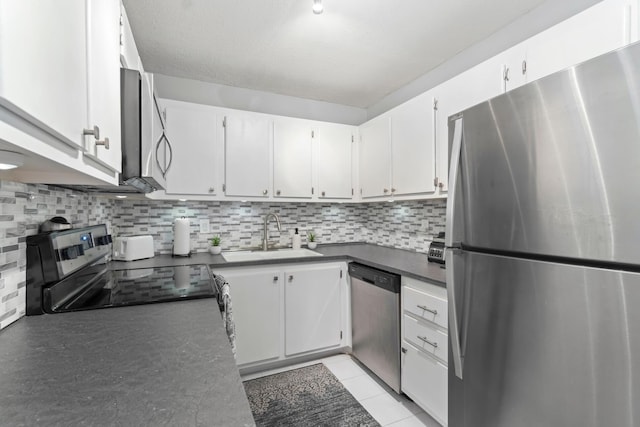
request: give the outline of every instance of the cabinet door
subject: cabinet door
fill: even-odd
[[[166,134],[172,148],[172,163],[167,173],[166,192],[170,194],[207,194],[214,195],[219,191],[216,187],[215,162],[216,157],[215,138],[216,117],[211,108],[200,105],[176,102],[172,102],[165,105]]]
[[[88,44],[88,112],[87,128],[91,129],[96,125],[99,130],[99,140],[89,134],[85,139],[86,143],[87,155],[98,159],[102,163],[119,172],[122,168],[120,106],[120,0],[87,0],[88,16],[87,28]]]
[[[447,366],[426,355],[405,341],[402,344],[401,377],[402,391],[441,424],[446,426],[448,418],[448,373]]]
[[[629,42],[629,30],[627,20],[631,18],[626,16],[629,11],[628,2],[619,0],[606,0],[527,40],[528,78],[532,81],[574,65],[623,46]]]
[[[279,270],[263,270],[259,271],[249,271],[221,272],[230,285],[230,295],[232,300],[236,337],[236,361],[238,365],[278,358],[280,353],[281,339],[280,332],[281,296],[280,292],[282,276]]]
[[[0,104],[52,134],[73,147],[84,147],[82,132],[87,123],[87,80],[86,9],[84,1],[72,0],[21,0],[3,1],[0,6]]]
[[[318,149],[318,158],[317,162],[318,172],[318,198],[341,198],[350,199],[352,196],[352,150],[355,128],[351,126],[326,123],[316,126],[316,138]]]
[[[391,137],[390,133],[391,125],[391,119],[389,115],[385,114],[372,120],[360,126],[360,137],[361,135],[359,162],[361,194],[363,198],[385,196],[390,195],[391,171],[391,162],[389,161],[391,154]]]
[[[312,129],[309,123],[303,120],[281,118],[274,123],[274,189],[276,197],[311,198],[312,194]]]
[[[246,114],[248,115],[226,115],[225,120],[224,145],[225,155],[225,194],[229,196],[252,197],[268,197],[270,192],[269,177],[270,177],[272,125],[271,121],[261,116]]]
[[[341,310],[340,287],[344,274],[339,266],[319,266],[313,267],[289,268],[285,273],[285,352],[286,356],[320,349],[338,346],[341,341]]]
[[[391,111],[392,123],[392,135],[391,139],[392,155],[392,183],[391,194],[396,195],[431,193],[435,190],[433,183],[435,173],[434,110],[433,106],[434,100],[433,94],[429,91],[397,107]]]

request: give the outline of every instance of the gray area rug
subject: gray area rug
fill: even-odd
[[[243,382],[250,405],[257,426],[380,426],[375,420],[345,388],[339,381],[322,363]]]

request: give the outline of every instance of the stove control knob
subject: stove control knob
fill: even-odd
[[[94,239],[96,246],[108,245],[108,244],[112,243],[112,239],[111,235],[103,235],[105,236],[101,236],[97,237]]]
[[[70,260],[75,259],[79,256],[84,255],[83,245],[75,245],[64,248],[60,249],[59,252],[60,260]]]

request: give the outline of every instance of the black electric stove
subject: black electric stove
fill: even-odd
[[[38,234],[27,238],[27,315],[65,312],[205,298],[216,298],[218,294],[213,277],[207,265],[195,265],[128,269],[121,266],[115,268],[105,260],[111,252],[111,240],[106,231],[106,226],[100,225],[85,228]]]

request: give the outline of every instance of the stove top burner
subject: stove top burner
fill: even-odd
[[[77,275],[72,276],[50,287],[44,288],[43,295],[43,307],[46,312],[55,313],[164,302],[203,298],[215,298],[217,294],[212,277],[206,265],[200,265],[130,269],[111,269],[107,264],[93,266]]]

